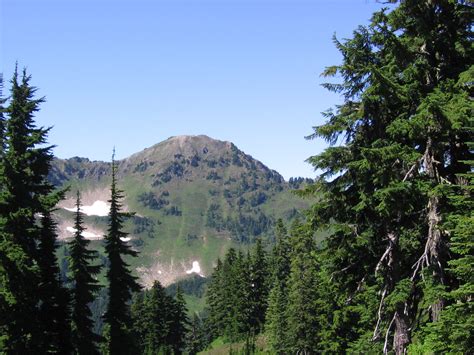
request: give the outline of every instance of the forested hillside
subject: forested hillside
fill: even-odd
[[[342,103],[324,112],[325,123],[315,127],[307,139],[323,139],[329,147],[307,160],[321,174],[316,180],[295,178],[286,183],[281,176],[236,148],[232,143],[213,140],[205,136],[176,136],[121,161],[93,162],[83,158],[55,159],[48,141],[49,129],[36,126],[34,117],[45,99],[37,97],[28,72],[16,70],[8,83],[9,95],[0,96],[0,354],[189,354],[206,353],[331,354],[469,354],[474,347],[473,277],[474,251],[473,177],[474,165],[474,78],[472,32],[473,4],[460,0],[400,0],[373,14],[370,25],[357,27],[349,39],[333,39],[342,56],[342,62],[323,70],[329,81],[324,87],[342,97]],[[206,301],[190,313],[190,296]],[[186,275],[190,276],[168,286],[164,285]]]

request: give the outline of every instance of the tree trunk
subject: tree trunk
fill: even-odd
[[[406,354],[407,350],[407,347],[411,340],[410,337],[408,317],[404,314],[403,310],[397,310],[395,317],[395,330],[393,342],[393,349],[397,355]]]

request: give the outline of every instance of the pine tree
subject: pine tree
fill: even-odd
[[[235,260],[230,266],[230,272],[226,278],[228,301],[227,309],[231,309],[228,315],[228,321],[226,329],[226,335],[229,340],[238,340],[251,335],[250,322],[251,306],[249,303],[251,290],[250,275],[250,255],[245,256],[243,252],[239,251]]]
[[[5,116],[4,118],[5,109],[4,105],[6,101],[3,97],[3,74],[0,74],[0,208],[2,208],[3,194],[5,190],[4,169],[4,158],[6,146],[5,145]],[[1,253],[5,253],[5,246],[0,243],[0,267],[0,290],[4,290],[6,271],[3,264],[3,258]],[[0,321],[0,349],[4,349],[6,347],[6,343],[8,339],[7,323]],[[0,314],[6,314],[8,310],[8,306],[6,296],[8,296],[8,292],[0,291]],[[0,213],[0,228],[3,228],[3,215]],[[3,235],[2,229],[0,232]]]
[[[172,349],[174,354],[182,354],[184,350],[185,346],[185,340],[187,329],[189,325],[189,321],[187,317],[186,310],[186,306],[182,291],[180,287],[178,287],[175,299],[170,298],[170,302],[171,306],[169,312],[169,316],[170,320],[169,324],[168,343]]]
[[[319,341],[318,336],[319,327],[315,293],[317,286],[317,271],[315,255],[315,246],[313,238],[313,232],[305,226],[296,224],[293,228],[292,233],[292,243],[291,268],[288,283],[288,302],[285,311],[288,322],[287,336],[290,342],[288,345],[292,353],[311,354],[316,353],[317,346]]]
[[[3,75],[4,74],[0,73],[0,169],[3,169],[3,165],[2,161],[4,156],[5,150],[5,136],[4,138],[5,130],[5,115],[4,117],[5,109],[4,104],[5,104],[7,100],[3,97],[3,87],[4,89]],[[3,170],[0,170],[0,177],[3,177]]]
[[[38,244],[40,243],[41,229],[36,217],[40,213],[44,213],[47,209],[43,204],[43,198],[52,192],[52,187],[46,180],[49,170],[49,164],[52,159],[51,147],[45,145],[49,129],[35,127],[34,116],[44,99],[34,99],[36,88],[30,86],[30,77],[24,70],[20,79],[16,69],[11,82],[11,98],[5,111],[7,115],[6,121],[2,121],[4,128],[1,163],[0,228],[0,305],[2,312],[0,319],[0,345],[3,351],[10,353],[24,353],[41,352],[40,346],[43,333],[39,319],[37,291],[40,281],[39,259],[43,257],[38,252]]]
[[[209,337],[212,339],[216,338],[221,335],[224,328],[224,316],[226,312],[224,305],[225,300],[223,296],[224,287],[223,264],[219,257],[217,260],[216,266],[213,271],[209,285],[206,294],[206,304],[208,315],[206,322],[210,331]]]
[[[282,220],[278,219],[275,230],[276,234],[276,244],[273,250],[271,261],[271,271],[272,283],[268,298],[268,308],[266,314],[265,332],[268,336],[268,340],[272,350],[279,354],[283,354],[289,351],[287,347],[289,343],[287,332],[288,322],[286,309],[288,304],[288,281],[290,273],[291,263],[290,257],[291,253],[291,247],[288,239],[287,232]]]
[[[182,351],[184,336],[181,320],[185,319],[185,313],[184,304],[179,305],[173,298],[166,294],[165,290],[159,282],[155,281],[151,289],[135,295],[132,307],[133,333],[136,339],[136,346],[137,352],[146,354],[169,353],[173,351]]]
[[[250,326],[250,315],[251,307],[249,303],[250,291],[249,261],[250,257],[246,258],[242,252],[237,252],[234,248],[230,248],[226,254],[223,262],[219,263],[212,276],[212,280],[207,293],[207,299],[209,310],[209,321],[214,332],[212,338],[222,336],[227,340],[235,341],[243,338],[249,336]]]
[[[117,170],[116,164],[113,155],[112,162],[112,175],[110,207],[108,232],[105,238],[105,249],[109,262],[109,268],[107,271],[107,279],[109,283],[109,299],[106,313],[104,319],[109,328],[108,350],[111,355],[120,354],[127,354],[131,351],[133,342],[130,336],[130,329],[131,319],[129,305],[133,292],[139,291],[140,287],[136,281],[136,277],[132,276],[128,265],[123,258],[127,256],[136,257],[137,253],[123,240],[127,235],[123,230],[124,218],[128,215],[121,211],[122,206],[120,201],[123,197],[123,192],[117,188],[116,174]]]
[[[418,332],[418,341],[410,346],[410,350],[414,352],[433,353],[463,353],[474,347],[474,304],[472,297],[474,290],[474,276],[472,272],[474,268],[474,216],[472,212],[474,208],[474,176],[473,172],[474,160],[465,160],[464,163],[472,167],[467,173],[457,175],[457,183],[443,187],[451,210],[446,215],[443,227],[450,233],[450,251],[454,257],[448,262],[447,272],[451,273],[456,279],[457,283],[452,289],[443,293],[443,297],[449,302],[445,309],[441,313],[438,321],[429,323]],[[468,81],[472,91],[473,74],[472,69],[470,75],[462,77],[459,83],[465,85]],[[471,115],[468,125],[465,129],[473,134],[474,120]],[[470,149],[474,150],[474,142],[467,142]],[[471,91],[470,96],[472,100],[473,92]]]
[[[95,277],[100,271],[101,266],[93,264],[97,258],[97,252],[88,249],[90,241],[86,239],[83,235],[85,229],[83,225],[83,215],[81,211],[81,203],[79,190],[77,192],[75,217],[74,224],[74,236],[72,241],[68,243],[69,253],[69,267],[70,271],[69,280],[71,284],[72,314],[71,318],[72,330],[72,341],[75,353],[80,354],[93,354],[98,353],[97,344],[101,339],[93,330],[94,324],[90,304],[95,300],[95,295],[100,288]]]
[[[263,325],[265,321],[265,315],[267,307],[267,301],[269,289],[268,285],[269,283],[269,272],[266,252],[263,248],[261,240],[257,239],[256,244],[249,259],[250,275],[250,292],[248,302],[250,306],[249,325],[253,332],[257,335],[263,329]]]
[[[204,328],[204,323],[197,313],[194,313],[192,319],[190,323],[189,330],[186,334],[186,351],[191,355],[195,355],[199,352],[203,350],[205,346],[205,340],[206,336],[204,333],[205,329]]]
[[[465,162],[473,155],[466,143],[473,134],[463,129],[472,115],[472,103],[469,99],[469,85],[455,87],[460,76],[470,68],[472,59],[471,30],[472,6],[463,1],[438,0],[434,1],[404,0],[392,11],[383,10],[374,14],[370,26],[358,28],[351,39],[344,42],[334,41],[343,56],[343,64],[326,69],[325,75],[338,75],[344,81],[340,84],[326,84],[325,88],[343,94],[344,103],[325,113],[328,122],[316,128],[313,137],[321,137],[332,145],[322,153],[309,159],[314,167],[323,171],[321,178],[309,191],[318,193],[321,199],[312,209],[311,223],[317,228],[331,228],[331,234],[325,243],[321,259],[326,275],[331,277],[338,294],[333,313],[335,333],[343,335],[343,351],[405,353],[418,328],[427,322],[439,322],[443,309],[451,302],[443,295],[456,284],[456,276],[446,271],[452,254],[449,249],[450,235],[442,226],[450,214],[451,207],[444,193],[446,185],[458,184],[458,176],[470,170]]]
[[[42,353],[51,353],[68,354],[72,353],[71,337],[70,314],[70,295],[67,289],[61,284],[60,275],[60,271],[56,255],[57,244],[56,241],[57,237],[55,231],[56,225],[51,215],[51,211],[46,210],[42,213],[41,222],[41,235],[38,250],[40,256],[38,259],[38,264],[40,272],[40,281],[37,294],[39,302],[39,321],[41,326],[42,334],[39,342]],[[52,210],[60,198],[53,198],[49,201]]]
[[[287,316],[286,309],[288,302],[287,293],[287,289],[284,284],[284,281],[277,278],[274,281],[273,286],[269,294],[268,302],[268,306],[266,318],[265,329],[268,336],[268,341],[271,348],[276,354],[283,354],[287,353]]]

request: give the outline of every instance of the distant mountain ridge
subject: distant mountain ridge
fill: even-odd
[[[271,239],[274,222],[279,218],[290,220],[307,206],[307,202],[294,195],[288,182],[277,172],[238,149],[233,143],[214,139],[204,135],[172,137],[117,162],[119,187],[125,191],[124,208],[137,214],[127,222],[127,229],[130,234],[128,240],[140,253],[140,257],[131,261],[143,283],[148,285],[156,278],[166,285],[190,272],[208,276],[217,257],[223,255],[228,247],[245,245],[259,238]],[[49,180],[57,186],[70,186],[69,196],[60,203],[58,213],[58,229],[61,240],[72,236],[72,212],[75,190],[82,192],[88,237],[95,240],[94,247],[101,251],[102,247],[100,240],[106,229],[111,163],[76,157],[68,159],[54,159]]]

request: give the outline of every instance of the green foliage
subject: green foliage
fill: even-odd
[[[189,329],[186,335],[186,350],[190,355],[194,355],[204,349],[206,344],[206,337],[204,323],[200,317],[195,313],[192,318],[189,327]]]
[[[292,236],[291,243],[291,264],[287,287],[288,293],[287,307],[282,312],[286,312],[286,317],[288,321],[288,326],[286,335],[289,342],[289,350],[293,353],[304,353],[308,354],[316,351],[319,340],[318,331],[319,331],[318,312],[315,291],[317,288],[317,268],[315,256],[315,246],[313,238],[313,232],[304,226],[295,224],[291,232]]]
[[[128,264],[124,261],[123,257],[128,256],[137,256],[137,252],[131,249],[123,239],[128,235],[123,230],[124,218],[128,215],[121,211],[122,206],[120,201],[123,197],[123,192],[116,187],[116,167],[114,159],[112,159],[112,176],[109,221],[108,233],[105,238],[105,249],[109,262],[107,273],[108,287],[109,293],[107,310],[105,314],[104,319],[109,328],[108,345],[108,351],[111,355],[118,354],[128,354],[132,349],[133,343],[130,333],[131,316],[130,315],[129,303],[133,292],[139,291],[140,287],[128,268]]]
[[[67,289],[61,284],[60,277],[60,272],[55,252],[57,247],[55,229],[56,225],[52,218],[50,211],[44,211],[41,220],[41,227],[40,242],[38,247],[39,255],[38,264],[40,272],[40,281],[38,288],[37,296],[39,300],[39,320],[43,333],[40,339],[40,349],[45,353],[68,353],[72,351],[71,338],[70,309],[70,295]],[[56,205],[58,199],[53,198],[50,206]]]
[[[331,330],[320,333],[325,351],[352,352],[405,352],[413,339],[420,344],[425,339],[425,348],[438,351],[468,351],[471,311],[459,324],[456,345],[447,334],[438,336],[445,344],[433,344],[435,329],[448,329],[450,309],[470,298],[456,294],[463,284],[472,285],[472,280],[461,279],[462,269],[455,271],[459,261],[465,270],[471,265],[455,248],[460,247],[465,255],[472,251],[467,247],[468,238],[454,231],[460,220],[452,223],[456,210],[452,202],[472,196],[456,186],[466,185],[463,176],[473,170],[466,162],[472,160],[473,152],[468,142],[472,141],[472,54],[471,33],[472,6],[462,1],[434,1],[424,2],[405,0],[391,11],[384,9],[374,14],[370,26],[357,28],[351,38],[342,42],[334,40],[343,57],[342,64],[328,68],[323,75],[340,77],[343,82],[324,84],[326,88],[343,96],[344,103],[325,113],[326,123],[317,127],[309,138],[322,138],[332,145],[322,153],[307,160],[316,168],[323,171],[320,179],[306,190],[308,195],[317,194],[321,200],[311,208],[309,219],[314,228],[326,228],[331,223],[331,232],[319,254],[320,280],[326,284],[328,277],[332,282],[331,291],[335,297],[320,289],[317,297],[330,302],[331,308],[323,307],[326,318],[332,320]],[[465,206],[464,213],[472,216],[472,206]],[[329,334],[334,334],[336,346],[331,344]]]
[[[134,295],[131,308],[132,312],[132,330],[135,341],[135,350],[143,354],[171,353],[180,354],[184,351],[188,324],[187,313],[181,291],[178,289],[175,299],[168,295],[160,283],[156,281],[151,289]]]
[[[269,290],[269,270],[267,256],[260,239],[258,239],[250,255],[249,264],[249,276],[250,288],[248,300],[250,308],[249,315],[249,326],[253,333],[258,334],[263,328],[265,320],[265,315],[267,308],[267,301]]]
[[[179,288],[184,294],[189,295],[195,296],[201,299],[205,295],[206,289],[209,282],[208,278],[193,274],[183,279],[181,279],[174,283],[166,287],[166,291],[174,298],[177,294]]]
[[[277,353],[285,353],[288,349],[288,322],[286,309],[288,305],[288,281],[290,273],[291,263],[291,246],[289,242],[287,232],[282,220],[277,221],[276,230],[276,243],[271,258],[271,288],[268,298],[268,307],[266,316],[265,331],[268,335],[270,347]]]
[[[20,78],[16,69],[11,82],[11,95],[7,108],[1,106],[7,101],[0,99],[0,247],[0,344],[0,351],[8,353],[40,353],[48,351],[59,351],[63,346],[66,351],[69,340],[67,333],[67,296],[59,281],[59,270],[55,256],[56,244],[55,225],[51,218],[52,207],[60,196],[52,193],[53,189],[46,179],[48,175],[52,158],[51,147],[46,145],[49,129],[35,127],[34,116],[44,99],[35,99],[36,88],[30,85],[30,77],[24,70]],[[52,340],[49,344],[46,339]],[[58,339],[60,333],[62,338]]]
[[[72,337],[74,352],[78,354],[91,354],[98,353],[97,345],[100,339],[93,331],[94,323],[90,306],[93,301],[100,287],[96,278],[101,269],[100,265],[93,264],[97,259],[97,252],[88,249],[90,241],[84,238],[82,234],[85,229],[83,225],[83,213],[80,211],[81,203],[79,191],[77,193],[73,240],[68,244],[69,252],[68,260],[70,273],[69,278],[71,285],[72,313],[71,311]]]
[[[269,279],[268,263],[266,253],[263,248],[261,242],[257,242],[252,251],[245,256],[242,252],[238,252],[231,247],[227,253],[222,263],[219,259],[211,277],[207,292],[207,303],[209,315],[207,320],[211,329],[211,340],[221,336],[228,340],[233,341],[257,334],[263,329],[267,305]]]

